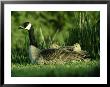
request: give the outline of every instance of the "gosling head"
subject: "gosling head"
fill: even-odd
[[[74,46],[74,51],[76,52],[80,52],[81,51],[81,47],[80,44],[76,43],[77,44],[74,44],[73,48]]]
[[[50,44],[50,48],[54,48],[58,49],[60,46],[56,44],[52,44],[51,46]]]
[[[30,22],[25,22],[19,26],[19,30],[20,29],[30,30],[32,25],[31,24]]]

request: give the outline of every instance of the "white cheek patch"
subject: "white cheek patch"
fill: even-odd
[[[27,27],[24,29],[30,30],[31,26],[30,22]]]

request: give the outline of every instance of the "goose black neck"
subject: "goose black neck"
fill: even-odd
[[[34,46],[38,47],[37,43],[35,39],[34,30],[33,26],[32,25],[29,31],[28,30],[29,33],[30,45],[34,45]]]

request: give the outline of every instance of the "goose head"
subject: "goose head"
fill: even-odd
[[[30,22],[25,22],[19,26],[19,30],[20,29],[30,30],[32,25]]]

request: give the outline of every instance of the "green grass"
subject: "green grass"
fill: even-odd
[[[22,64],[12,64],[11,75],[13,77],[96,77],[100,76],[100,65],[99,61],[75,61],[70,63],[59,65],[61,64],[51,65],[45,65],[29,64],[24,65]]]

